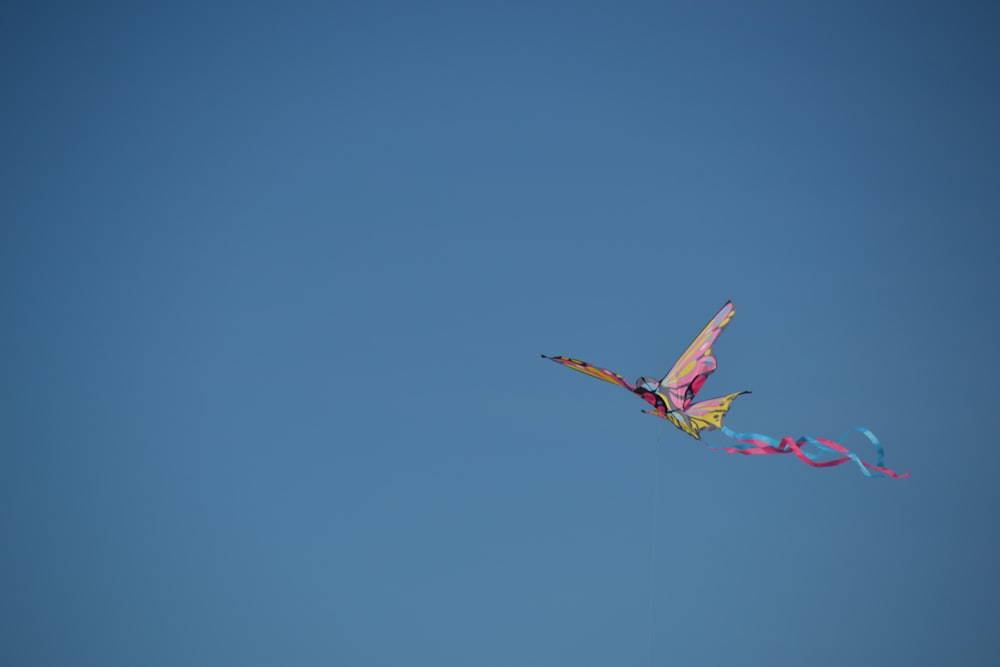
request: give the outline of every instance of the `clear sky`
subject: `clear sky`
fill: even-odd
[[[11,1],[0,15],[0,664],[15,666],[607,666],[768,667],[996,665],[1000,655],[1000,455],[995,440],[1000,178],[999,12],[983,2],[283,2],[43,3]],[[814,471],[790,457],[741,457],[714,452],[639,410],[645,404],[623,391],[539,359],[539,353],[574,355],[633,377],[662,374],[727,298],[738,312],[716,347],[720,363],[702,396],[749,389],[728,415],[733,429],[831,438],[858,424],[875,430],[904,481],[868,480],[851,467]],[[657,455],[660,459],[654,578],[650,574]]]

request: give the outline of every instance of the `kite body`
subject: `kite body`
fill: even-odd
[[[718,312],[689,346],[661,381],[641,376],[634,385],[612,371],[594,366],[586,362],[567,357],[543,357],[588,375],[620,386],[638,395],[652,407],[647,413],[667,419],[678,428],[696,439],[700,439],[700,431],[722,429],[724,417],[736,397],[749,392],[742,391],[698,402],[693,401],[709,376],[717,369],[717,361],[712,349],[714,343],[735,312],[734,306],[730,300]]]
[[[729,453],[748,455],[777,454],[791,454],[812,467],[830,467],[853,461],[867,477],[908,478],[909,473],[899,474],[883,466],[884,453],[878,438],[868,429],[857,427],[851,430],[860,432],[871,442],[877,453],[877,464],[867,463],[838,442],[805,436],[795,439],[788,437],[778,439],[756,433],[740,433],[727,428],[722,422],[736,397],[749,392],[742,391],[711,399],[695,402],[694,398],[717,367],[717,361],[711,348],[736,311],[731,301],[725,304],[689,346],[662,380],[641,376],[634,385],[615,372],[576,359],[562,356],[541,356],[555,362],[604,381],[621,386],[645,400],[652,408],[644,412],[667,420],[692,437],[700,440],[702,431],[718,430],[736,443],[728,447],[714,448]]]

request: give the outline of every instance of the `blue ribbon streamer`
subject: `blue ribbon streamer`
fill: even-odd
[[[870,468],[852,451],[842,452],[836,450],[809,436],[803,436],[795,441],[797,445],[810,444],[820,451],[807,451],[803,449],[798,450],[810,460],[815,462],[823,458],[825,453],[832,453],[839,456],[847,456],[856,464],[863,474],[870,478],[885,478],[890,476],[885,473]],[[792,449],[786,445],[782,445],[780,440],[763,434],[736,432],[724,425],[719,429],[724,435],[736,441],[735,448],[741,450],[751,449],[759,446],[751,443],[741,442],[747,440],[754,440],[764,443],[782,453],[791,453]],[[863,427],[853,427],[843,434],[836,442],[843,440],[853,432],[858,432],[865,436],[874,447],[877,457],[876,467],[880,468],[884,467],[884,450],[879,440],[872,431]]]

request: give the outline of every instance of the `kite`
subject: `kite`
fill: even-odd
[[[695,439],[700,440],[702,431],[716,430],[736,442],[732,446],[713,448],[724,452],[747,455],[792,454],[812,467],[830,467],[853,461],[867,477],[906,478],[910,473],[899,474],[884,467],[884,451],[877,437],[865,427],[854,427],[846,435],[856,431],[864,435],[877,451],[877,464],[868,463],[836,441],[805,436],[795,439],[788,437],[778,439],[757,433],[743,433],[731,430],[722,423],[734,399],[750,391],[741,391],[697,402],[693,400],[718,366],[712,347],[735,313],[735,306],[729,300],[710,321],[689,346],[662,380],[640,376],[633,385],[615,372],[570,357],[541,355],[542,357],[601,380],[618,385],[641,397],[653,408],[644,412],[667,420]]]
[[[692,401],[709,377],[716,369],[717,362],[711,347],[735,313],[733,303],[728,301],[696,338],[661,381],[646,377],[640,377],[633,386],[621,376],[609,370],[596,367],[586,362],[566,357],[543,357],[602,380],[619,385],[638,395],[654,408],[645,412],[668,419],[678,428],[696,439],[700,439],[700,431],[721,428],[723,418],[735,398],[749,392],[742,391],[699,402]]]

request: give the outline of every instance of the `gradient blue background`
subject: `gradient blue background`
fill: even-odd
[[[1000,492],[995,432],[1000,171],[997,12],[984,2],[618,2],[6,3],[0,17],[0,299],[0,663],[12,666],[321,665],[422,666],[647,665],[721,666],[996,665],[1000,651]],[[661,374],[727,298],[739,311],[716,348],[721,362],[704,395],[751,389],[729,413],[733,429],[833,438],[857,423],[876,430],[905,481],[869,481],[851,467],[814,471],[793,459],[716,454],[639,411],[643,404],[624,392],[539,359],[539,353],[574,355],[634,376]],[[657,447],[661,453],[654,579],[649,585]]]

